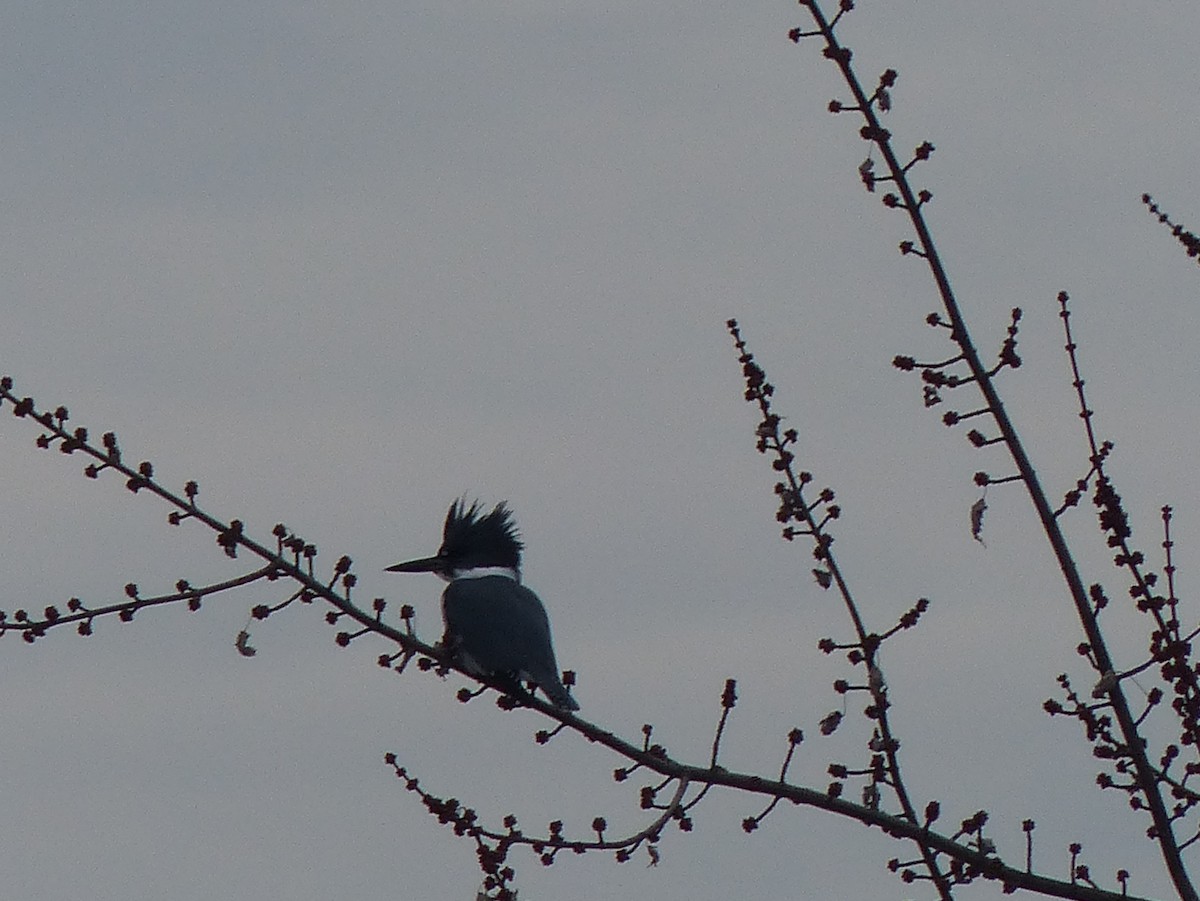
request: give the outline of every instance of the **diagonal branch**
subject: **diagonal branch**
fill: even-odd
[[[472,674],[442,647],[422,642],[411,629],[411,611],[401,609],[402,629],[383,621],[384,603],[377,599],[369,612],[356,605],[349,597],[355,581],[348,556],[337,559],[332,580],[322,582],[314,573],[315,549],[278,525],[274,531],[277,546],[275,551],[247,536],[239,520],[225,522],[200,509],[194,502],[199,489],[190,482],[181,497],[154,481],[152,465],[143,462],[135,469],[123,464],[114,434],[106,433],[101,450],[89,442],[86,429],[66,430],[67,411],[60,407],[52,414],[37,411],[32,399],[14,396],[10,377],[0,379],[0,403],[9,402],[16,416],[36,421],[47,431],[37,441],[44,450],[56,445],[66,454],[81,453],[93,460],[86,471],[90,478],[109,468],[126,478],[126,488],[135,492],[148,491],[172,507],[172,519],[194,519],[216,533],[218,544],[233,557],[240,548],[263,560],[266,566],[237,579],[253,580],[274,575],[297,583],[305,600],[322,599],[334,608],[326,618],[334,624],[347,617],[361,628],[356,632],[338,632],[337,644],[345,646],[358,637],[369,634],[384,638],[401,649],[398,655],[381,655],[379,663],[389,666],[398,656],[404,659],[397,671],[415,656],[422,671],[455,672],[501,694],[496,703],[506,709],[524,707],[644,768],[676,782],[703,786],[699,795],[681,806],[689,810],[711,787],[722,786],[770,799],[782,799],[852,819],[945,855],[969,875],[1001,881],[1008,890],[1025,889],[1044,895],[1083,901],[1112,901],[1132,897],[1043,876],[1004,863],[991,849],[971,844],[961,833],[950,836],[931,830],[929,821],[891,814],[874,807],[845,800],[835,794],[753,774],[728,770],[718,765],[690,765],[672,758],[661,745],[646,744],[639,746],[515,686],[510,681]],[[145,604],[153,599],[131,598],[127,605]],[[800,742],[799,731],[789,734],[790,745]],[[680,812],[680,802],[667,806]],[[732,704],[732,687],[726,686]]]
[[[78,598],[71,598],[67,603],[67,613],[62,615],[55,606],[46,606],[41,619],[32,619],[24,609],[17,609],[10,621],[4,612],[0,610],[0,635],[9,632],[19,632],[28,643],[43,637],[49,629],[77,622],[79,635],[91,635],[93,621],[97,618],[116,614],[125,622],[131,621],[135,612],[141,609],[186,601],[191,610],[198,610],[203,598],[276,577],[276,569],[272,564],[238,577],[195,588],[183,580],[176,584],[176,592],[144,598],[138,596],[137,585],[126,585],[128,600],[94,608],[85,607]]]

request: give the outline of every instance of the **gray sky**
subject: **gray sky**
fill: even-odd
[[[385,564],[434,551],[446,506],[459,493],[512,503],[528,545],[525,576],[550,609],[561,664],[579,671],[583,714],[631,738],[645,721],[679,758],[705,760],[725,677],[740,680],[724,764],[776,772],[793,725],[808,733],[792,774],[823,786],[829,761],[862,762],[866,723],[855,714],[833,739],[817,738],[818,719],[841,705],[828,686],[851,670],[815,651],[818,638],[850,634],[836,603],[810,582],[808,550],[778,541],[769,467],[758,457],[724,320],[737,315],[801,440],[802,463],[841,498],[836,550],[872,627],[884,630],[921,595],[934,601],[923,627],[887,645],[884,658],[910,787],[920,803],[939,798],[948,824],[985,807],[1001,850],[1019,860],[1022,818],[1037,820],[1036,866],[1062,878],[1073,840],[1105,886],[1126,866],[1140,895],[1163,890],[1157,858],[1122,797],[1094,788],[1095,764],[1076,727],[1040,712],[1061,670],[1087,684],[1065,591],[1018,489],[990,491],[984,550],[968,533],[973,471],[1008,471],[998,451],[976,452],[921,406],[919,383],[889,368],[894,354],[949,355],[922,318],[936,306],[926,271],[895,251],[907,224],[860,188],[858,120],[824,112],[844,91],[817,45],[786,41],[804,11],[778,3],[653,2],[65,3],[52,0],[11,10],[0,36],[3,122],[0,367],[44,405],[63,403],[95,434],[114,429],[128,458],[150,458],[168,486],[197,478],[207,508],[264,536],[281,520],[321,547],[326,565],[349,552],[365,598],[414,603],[425,638],[439,634],[435,579],[384,575]],[[619,760],[571,735],[535,746],[536,717],[452,700],[461,680],[383,673],[367,640],[340,651],[317,609],[300,609],[253,628],[258,657],[243,660],[232,646],[251,605],[280,599],[260,591],[186,610],[144,611],[131,626],[103,621],[90,640],[55,632],[31,649],[12,637],[3,642],[6,896],[25,899],[471,898],[479,880],[472,852],[402,791],[381,760],[392,750],[435,792],[460,797],[493,824],[511,811],[530,832],[557,818],[578,836],[601,814],[615,831],[638,827],[637,786],[610,781]],[[901,73],[888,123],[902,151],[930,139],[938,149],[916,178],[935,193],[928,217],[980,346],[999,349],[1011,306],[1023,306],[1022,370],[1003,376],[1006,400],[1048,487],[1057,496],[1087,470],[1053,298],[1069,289],[1092,402],[1143,549],[1158,552],[1158,507],[1175,504],[1182,597],[1194,598],[1192,552],[1200,538],[1194,470],[1200,271],[1138,202],[1148,190],[1184,223],[1200,224],[1195,185],[1195,4],[862,2],[841,30],[868,82],[889,66]],[[132,580],[147,594],[238,573],[200,528],[165,526],[166,509],[109,479],[83,480],[79,461],[34,450],[36,430],[7,418],[1,432],[5,608],[112,599]],[[696,811],[694,834],[667,833],[657,869],[592,854],[543,869],[532,855],[515,854],[522,900],[910,897],[884,864],[909,850],[857,825],[799,808],[778,809],[752,837],[739,828],[759,803],[720,791]],[[1068,523],[1087,577],[1124,596],[1087,509]],[[1114,612],[1114,651],[1132,665],[1145,645],[1140,623]]]

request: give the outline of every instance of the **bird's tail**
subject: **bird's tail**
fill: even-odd
[[[551,675],[550,678],[538,682],[538,685],[552,704],[564,710],[573,711],[580,709],[578,704],[571,695],[568,690],[556,676]]]

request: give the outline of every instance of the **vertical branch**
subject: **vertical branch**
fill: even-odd
[[[914,625],[928,603],[923,600],[901,620],[901,625],[884,636],[867,630],[853,595],[832,550],[834,538],[826,529],[827,523],[841,514],[830,488],[818,493],[817,501],[807,502],[804,491],[812,480],[810,472],[796,472],[794,453],[789,449],[797,443],[799,435],[794,429],[781,430],[781,417],[772,411],[771,400],[774,389],[742,338],[736,319],[726,323],[735,344],[746,383],[745,399],[757,406],[762,418],[756,430],[759,452],[773,456],[772,467],[784,480],[775,484],[780,503],[777,519],[783,523],[798,523],[784,527],[784,537],[790,540],[803,535],[813,539],[813,555],[819,564],[812,573],[823,589],[835,588],[853,625],[857,640],[850,648],[850,660],[866,668],[866,687],[873,700],[865,713],[876,722],[876,730],[869,747],[880,763],[874,764],[865,802],[877,807],[879,783],[891,786],[906,820],[915,823],[920,821],[903,778],[898,753],[900,743],[893,734],[888,714],[890,702],[878,655],[882,642],[899,630]],[[950,881],[938,865],[936,851],[927,843],[917,839],[923,865],[944,901],[952,898]],[[840,713],[822,723],[822,732],[832,732],[840,721]],[[834,649],[833,642],[821,642],[826,653]]]
[[[865,171],[864,179],[872,189],[875,180],[893,181],[897,193],[884,196],[885,206],[906,211],[917,241],[902,243],[901,252],[924,257],[947,317],[951,338],[959,347],[971,381],[975,381],[1016,467],[1059,566],[1100,672],[1115,670],[1082,579],[1052,507],[994,383],[993,374],[983,364],[967,326],[921,209],[933,196],[927,191],[914,192],[907,174],[912,165],[901,165],[892,147],[890,132],[882,126],[877,110],[891,107],[889,90],[898,76],[892,69],[883,74],[878,91],[868,96],[851,65],[852,52],[840,43],[833,29],[842,15],[854,8],[853,0],[840,0],[838,14],[830,21],[815,0],[799,0],[810,13],[816,25],[816,32],[792,31],[792,40],[819,35],[825,42],[824,55],[838,66],[854,98],[854,105],[830,104],[833,112],[859,112],[866,121],[859,134],[881,152],[888,174],[878,180]],[[1107,692],[1152,817],[1155,836],[1175,887],[1185,901],[1198,901],[1182,860],[1160,785],[1121,685],[1117,682]],[[933,148],[927,143],[919,147],[914,162],[928,157]]]

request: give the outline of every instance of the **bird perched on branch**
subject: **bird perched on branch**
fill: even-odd
[[[445,633],[442,642],[469,671],[478,675],[511,678],[536,684],[553,704],[567,711],[580,708],[559,677],[546,610],[535,593],[520,583],[521,542],[511,513],[503,501],[484,515],[477,501],[467,508],[463,499],[452,504],[445,519],[442,545],[435,556],[399,563],[386,568],[390,572],[432,572],[450,583],[441,596]]]

